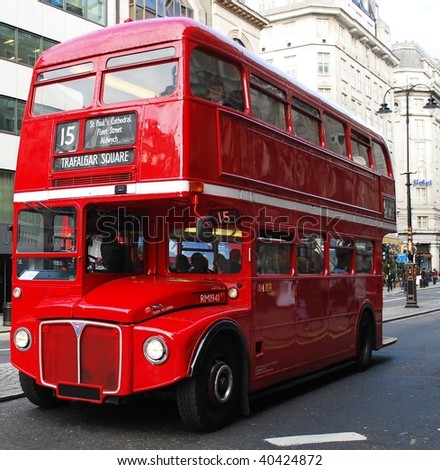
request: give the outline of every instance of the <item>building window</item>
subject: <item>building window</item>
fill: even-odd
[[[329,99],[331,98],[331,88],[327,87],[318,87],[318,93],[325,97]]]
[[[340,24],[339,27],[339,41],[342,45],[345,50],[345,42],[346,44],[345,38],[346,30]]]
[[[290,22],[282,24],[282,35],[283,39],[286,39],[290,41],[295,37],[295,22]]]
[[[418,165],[426,168],[426,149],[425,142],[415,142],[415,155],[417,159]]]
[[[348,109],[348,95],[346,93],[342,93],[342,99],[341,97],[342,103],[343,108]]]
[[[317,32],[317,36],[318,38],[326,40],[328,38],[329,32],[329,20],[327,19],[321,18],[317,18],[316,21]]]
[[[193,17],[193,11],[188,1],[184,0],[129,0],[129,9],[130,18],[137,20],[139,20],[157,17]]]
[[[418,216],[417,219],[417,228],[423,230],[429,229],[428,228],[428,217],[426,216]]]
[[[416,198],[416,203],[421,205],[425,205],[428,203],[427,196],[427,191],[426,187],[417,187],[415,192]]]
[[[418,139],[424,139],[425,137],[425,121],[422,119],[416,119],[414,120],[415,128],[415,137]]]
[[[9,25],[0,22],[0,57],[8,60],[33,67],[37,59],[44,51],[57,44],[57,42],[49,39]]]
[[[14,172],[6,170],[0,170],[0,202],[1,200],[0,209],[0,223],[4,223],[8,224],[12,223],[12,204],[13,198],[14,176]]]
[[[372,97],[372,93],[371,78],[367,76],[365,78],[365,92],[366,96],[370,98]]]
[[[356,87],[356,82],[355,69],[353,65],[351,65],[350,68],[350,83],[353,89],[354,88]]]
[[[347,74],[347,63],[345,59],[341,58],[341,78],[344,82],[348,83]]]
[[[414,98],[413,103],[414,110],[419,111],[421,111],[423,108],[425,104],[425,103],[424,99],[416,98]]]
[[[284,58],[284,69],[287,74],[291,77],[295,79],[297,78],[297,56],[295,55],[289,55]]]
[[[330,54],[328,53],[318,52],[318,73],[320,74],[329,75],[330,73]]]
[[[108,0],[100,0],[96,1],[84,0],[40,0],[41,2],[61,9],[65,11],[82,17],[93,22],[107,27],[107,11],[108,7],[107,4]],[[133,4],[133,0],[129,1]]]
[[[361,71],[357,69],[356,72],[356,90],[361,91],[362,87]]]
[[[0,132],[13,133],[11,134],[19,135],[21,128],[24,110],[26,102],[15,98],[0,95]]]

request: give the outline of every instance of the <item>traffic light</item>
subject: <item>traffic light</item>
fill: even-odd
[[[382,247],[382,257],[383,261],[386,261],[388,259],[389,255],[389,245],[387,244],[383,244]]]

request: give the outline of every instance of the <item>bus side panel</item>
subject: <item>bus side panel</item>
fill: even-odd
[[[330,319],[327,307],[329,279],[322,277],[318,278],[306,277],[288,280],[270,276],[260,276],[255,280],[254,295],[254,302],[255,340],[257,347],[257,353],[251,376],[255,382],[253,386],[254,390],[302,375],[330,364],[333,356],[341,351],[341,345],[336,345],[337,350],[331,350],[329,340],[329,323]]]
[[[184,125],[185,130],[184,134],[187,139],[184,144],[185,160],[185,166],[192,178],[199,179],[203,181],[218,181],[219,170],[217,156],[219,152],[218,148],[219,144],[219,139],[217,121],[217,113],[216,104],[201,100],[198,101],[187,101],[187,112],[184,116],[191,116],[191,119],[186,119]]]
[[[274,138],[274,132],[263,126],[252,124],[243,118],[224,111],[219,113],[220,119],[220,174],[227,176],[240,177],[263,182],[285,188],[293,188],[296,192],[320,197],[360,207],[364,210],[381,211],[377,195],[379,190],[379,178],[368,172],[349,168],[354,165],[347,160],[329,155],[320,154],[318,150],[279,133]],[[354,177],[346,178],[350,172]],[[316,176],[312,181],[310,175]]]
[[[162,106],[157,105],[144,107],[143,112],[144,116],[141,120],[143,124],[141,132],[142,146],[138,147],[142,149],[142,154],[137,154],[137,158],[139,163],[139,180],[170,179],[182,176],[182,166],[181,162],[182,154],[182,138],[183,128],[181,116],[182,116],[182,101],[169,102]]]
[[[17,170],[15,176],[15,192],[35,190],[46,190],[49,186],[48,182],[51,171],[49,164],[50,159],[48,158],[51,152],[50,145],[52,141],[52,134],[54,126],[52,118],[31,119],[27,118],[23,123],[20,140],[19,157],[17,164]]]
[[[210,329],[219,322],[226,321],[235,323],[246,340],[245,348],[249,351],[250,321],[250,312],[244,308],[235,310],[229,309],[225,310],[224,306],[211,306],[184,310],[172,314],[152,319],[144,323],[135,326],[133,334],[133,392],[158,388],[175,382],[189,376],[197,348]],[[170,358],[162,364],[153,365],[146,360],[143,354],[143,344],[147,338],[156,335],[160,335],[166,338]],[[225,349],[230,347],[230,343],[225,343]]]
[[[356,322],[358,310],[355,297],[355,277],[348,275],[338,275],[330,278],[329,283],[329,291],[331,292],[328,303],[329,323],[329,351],[335,361],[346,359],[355,354],[355,338]]]

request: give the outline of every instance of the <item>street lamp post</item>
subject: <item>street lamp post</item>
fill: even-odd
[[[405,94],[406,102],[406,172],[403,173],[406,177],[407,219],[407,262],[405,265],[406,281],[406,303],[405,307],[418,307],[417,301],[416,278],[416,266],[414,262],[414,251],[412,227],[411,183],[410,175],[413,173],[410,170],[410,137],[409,114],[409,98],[410,94],[420,87],[425,87],[431,95],[423,109],[436,109],[440,107],[432,95],[432,91],[426,84],[415,84],[407,88],[399,87],[392,87],[387,90],[384,95],[382,104],[377,112],[379,114],[384,114],[393,112],[388,106],[385,100],[387,94],[393,90],[399,91]]]

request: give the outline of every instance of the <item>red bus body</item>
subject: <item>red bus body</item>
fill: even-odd
[[[40,57],[36,65],[22,128],[14,196],[13,302],[11,356],[28,399],[45,408],[66,400],[83,400],[98,403],[165,388],[175,389],[180,413],[187,426],[208,431],[225,425],[238,411],[247,412],[249,394],[348,361],[356,361],[361,370],[369,365],[372,350],[382,348],[382,284],[381,245],[384,234],[395,231],[395,192],[390,158],[383,139],[368,127],[271,68],[239,46],[187,18],[136,21],[111,27],[53,47]],[[107,264],[100,272],[90,253],[87,234],[92,217],[104,233],[115,235],[110,243],[122,262],[114,271]],[[228,93],[237,86],[241,101],[238,106],[208,100],[209,86],[215,74],[224,79]],[[202,252],[204,269],[197,273],[195,260],[190,271],[176,272],[178,255],[189,261],[194,252]],[[343,270],[338,272],[339,257],[348,260]]]

